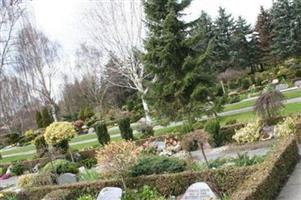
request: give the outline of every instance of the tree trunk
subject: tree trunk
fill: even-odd
[[[146,123],[146,124],[150,125],[152,124],[152,120],[151,118],[148,104],[145,99],[144,95],[141,95],[141,99],[145,115]]]
[[[58,121],[57,114],[57,109],[56,105],[51,104],[51,113],[54,120],[56,123]]]

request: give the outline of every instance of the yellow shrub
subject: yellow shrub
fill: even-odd
[[[34,130],[30,129],[31,130],[27,130],[25,133],[25,136],[28,138],[33,138],[35,135]]]
[[[236,142],[241,144],[244,143],[249,143],[257,141],[260,139],[260,132],[262,128],[262,126],[260,122],[258,121],[250,123],[249,123],[243,128],[237,131],[236,132],[234,136],[232,137]]]
[[[45,134],[44,134],[46,142],[51,145],[54,145],[59,143],[65,140],[69,140],[75,136],[76,135],[76,131],[72,123],[66,122],[54,122],[46,128]]]
[[[51,175],[47,174],[26,174],[28,175],[23,175],[19,177],[17,184],[18,187],[22,188],[37,187],[45,185],[49,185],[53,184],[52,178]]]
[[[284,122],[281,123],[276,126],[276,134],[281,137],[285,137],[291,135],[295,135],[297,131],[296,125],[295,121],[297,120],[291,117],[287,117]]]

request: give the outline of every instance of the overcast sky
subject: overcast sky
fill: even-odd
[[[88,6],[91,6],[95,0],[33,0],[33,9],[35,14],[36,22],[39,28],[45,31],[48,36],[62,44],[65,51],[71,53],[77,48],[79,44],[85,41],[85,29],[80,25],[84,17],[84,14],[87,10]],[[213,17],[217,16],[217,11],[219,6],[225,7],[228,13],[232,13],[234,17],[241,15],[251,23],[254,24],[261,5],[269,9],[273,0],[195,0],[187,11],[188,17],[192,19],[198,17],[203,9]],[[126,1],[140,1],[138,0],[123,0]],[[110,0],[102,0],[106,2]]]

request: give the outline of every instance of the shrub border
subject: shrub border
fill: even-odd
[[[275,199],[278,195],[281,189],[294,169],[296,165],[299,160],[299,152],[297,144],[297,141],[295,137],[290,137],[288,138],[280,139],[275,149],[272,151],[270,153],[264,162],[259,166],[258,170],[253,175],[246,179],[238,189],[231,196],[231,200],[244,200]]]

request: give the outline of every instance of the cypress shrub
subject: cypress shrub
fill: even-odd
[[[36,147],[37,154],[39,158],[44,156],[46,152],[47,154],[48,150],[48,144],[47,144],[43,135],[40,135],[36,137],[34,141],[35,149]]]
[[[126,140],[132,140],[134,139],[133,135],[133,131],[131,127],[130,126],[130,118],[126,117],[124,118],[123,118],[118,121],[118,125],[121,133],[121,137]]]
[[[50,114],[47,108],[45,108],[47,107],[43,108],[41,114],[42,112],[43,126],[44,127],[46,127],[50,125],[53,121],[53,119]]]
[[[83,108],[81,108],[79,112],[78,117],[79,119],[84,121],[85,119],[85,109]]]
[[[107,127],[105,123],[97,123],[95,127],[96,134],[99,142],[101,145],[105,145],[109,143],[110,141],[110,136],[108,132]]]
[[[205,125],[205,131],[209,133],[209,142],[211,146],[216,147],[222,146],[224,144],[225,138],[224,134],[220,131],[220,124],[218,120],[216,119],[212,119],[214,120],[209,120]]]
[[[43,128],[43,122],[42,115],[40,111],[36,111],[35,118],[37,127],[39,128]]]

